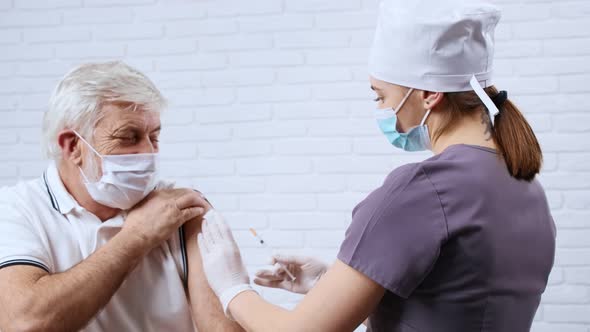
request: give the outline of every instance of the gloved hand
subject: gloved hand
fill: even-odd
[[[241,292],[252,290],[247,271],[242,261],[240,252],[229,227],[225,222],[223,217],[216,211],[212,209],[205,214],[202,229],[202,233],[198,235],[198,243],[200,250],[204,271],[210,286],[220,300],[224,311],[229,318],[230,316],[228,310],[229,303]]]
[[[256,274],[255,283],[262,286],[283,289],[294,293],[305,294],[314,287],[317,282],[327,270],[328,266],[324,263],[314,258],[299,256],[289,256],[275,255],[272,259],[273,269],[267,270],[259,270]],[[296,280],[292,280],[289,276],[283,269],[280,264],[295,276]]]

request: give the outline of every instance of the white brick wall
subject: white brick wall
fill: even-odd
[[[313,254],[330,260],[334,257],[355,204],[384,178],[391,169],[407,162],[423,159],[427,154],[409,155],[389,147],[374,124],[365,64],[372,35],[377,0],[55,0],[0,0],[0,185],[40,175],[45,163],[40,156],[40,120],[52,87],[71,66],[85,61],[122,59],[148,73],[171,101],[171,108],[163,117],[163,173],[209,194],[214,204],[227,213],[251,270],[264,263],[267,255],[246,232],[249,226],[257,228],[277,250]],[[556,266],[535,322],[534,331],[590,332],[590,115],[590,0],[496,0],[504,9],[504,18],[498,29],[497,86],[509,90],[512,98],[522,107],[542,142],[546,161],[541,179],[545,185],[559,230]],[[265,291],[263,295],[277,303],[292,305],[299,297],[276,291]]]

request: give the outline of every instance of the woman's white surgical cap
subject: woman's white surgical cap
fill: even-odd
[[[381,2],[378,22],[369,62],[370,76],[394,84],[429,91],[444,92],[474,91],[470,81],[474,75],[484,89],[492,84],[492,75],[494,48],[494,32],[501,15],[498,8],[484,1],[474,0],[385,0]]]

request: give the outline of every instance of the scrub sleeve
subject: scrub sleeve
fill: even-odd
[[[436,262],[443,244],[448,236],[444,211],[436,190],[421,166],[417,164],[409,164],[394,170],[379,188],[374,191],[353,210],[353,217],[338,255],[338,259],[402,298],[408,298],[429,273]]]

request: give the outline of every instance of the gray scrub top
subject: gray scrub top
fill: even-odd
[[[554,261],[556,231],[543,188],[538,181],[526,182],[511,177],[504,162],[494,150],[482,147],[466,145],[453,145],[440,154],[420,163],[405,165],[391,172],[382,185],[354,208],[352,221],[337,258],[386,288],[386,294],[369,318],[369,331],[378,332],[523,332],[529,330]]]

